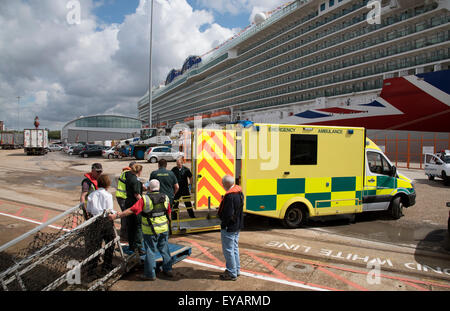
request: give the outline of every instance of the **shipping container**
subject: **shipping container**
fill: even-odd
[[[23,133],[11,132],[0,132],[0,145],[2,149],[11,149],[22,148],[23,146]]]
[[[27,155],[36,154],[42,155],[48,153],[48,130],[42,129],[24,129],[24,151]]]

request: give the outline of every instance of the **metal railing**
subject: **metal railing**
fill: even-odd
[[[30,231],[0,247],[0,281],[1,287],[4,291],[17,290],[45,291],[60,290],[94,290],[100,288],[105,289],[118,279],[132,267],[128,264],[134,264],[136,255],[125,256],[120,245],[120,238],[112,222],[107,218],[105,213],[93,217],[85,221],[82,210],[82,205],[77,205]],[[95,272],[97,265],[97,257],[107,253],[111,254],[111,265],[102,271],[105,275],[99,275]],[[107,228],[111,233],[108,239],[104,238]],[[91,241],[100,241],[97,244]]]
[[[406,137],[400,138],[398,133],[393,135],[374,135],[373,139],[374,143],[378,145],[395,166],[400,168],[417,169],[424,169],[424,153],[429,153],[424,151],[424,147],[429,150],[430,153],[436,153],[441,151],[450,149],[450,133],[447,138],[443,138],[443,135],[439,135],[435,133],[430,136],[422,134],[416,135],[408,133]]]

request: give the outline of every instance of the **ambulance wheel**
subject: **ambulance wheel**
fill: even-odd
[[[284,219],[282,221],[283,225],[287,228],[297,228],[305,224],[306,224],[307,218],[306,208],[302,205],[296,204],[294,204],[286,211]]]
[[[392,201],[389,208],[391,215],[392,218],[397,220],[403,216],[403,204],[400,196],[396,196]]]
[[[432,181],[434,180],[434,176],[430,175],[429,174],[428,178],[431,182]]]

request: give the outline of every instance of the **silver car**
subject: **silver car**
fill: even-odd
[[[63,150],[63,147],[60,145],[54,144],[50,144],[48,148],[51,151],[59,151]]]
[[[165,146],[158,146],[156,147],[151,147],[146,150],[144,158],[149,162],[151,163],[155,163],[162,159],[164,159],[167,161],[176,161],[179,157],[184,156],[184,153],[178,151],[169,147]]]

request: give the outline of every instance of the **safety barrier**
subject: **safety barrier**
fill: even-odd
[[[1,288],[5,291],[16,290],[29,291],[75,290],[89,290],[106,289],[116,281],[138,261],[136,254],[129,256],[124,255],[120,243],[120,238],[112,222],[103,214],[84,220],[81,205],[77,205],[34,229],[0,247],[0,280]],[[103,261],[102,272],[98,272],[97,263],[100,255],[104,255]],[[112,259],[110,265],[107,257]]]
[[[431,135],[409,133],[404,137],[400,138],[398,133],[391,135],[374,135],[370,137],[383,151],[390,160],[399,168],[418,169],[424,169],[424,153],[436,153],[441,151],[450,149],[450,133],[446,139],[442,136],[435,133]]]

